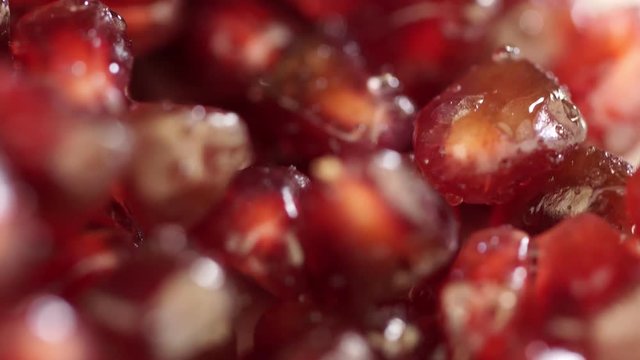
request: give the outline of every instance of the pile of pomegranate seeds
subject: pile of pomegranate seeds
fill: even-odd
[[[587,360],[633,360],[640,352],[640,234],[640,171],[640,82],[640,1],[583,0],[103,0],[0,0],[0,360]]]

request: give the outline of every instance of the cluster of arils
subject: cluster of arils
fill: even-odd
[[[421,359],[632,360],[640,353],[640,248],[640,176],[632,173],[640,158],[640,82],[640,5],[588,0],[107,0],[0,0],[0,360],[416,360]]]

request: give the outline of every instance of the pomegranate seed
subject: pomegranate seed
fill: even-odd
[[[357,40],[361,43],[367,62],[378,68],[392,68],[406,88],[409,96],[422,107],[471,65],[481,60],[483,40],[490,24],[499,12],[499,1],[456,0],[452,1],[409,1],[377,1],[377,8],[366,11],[358,10],[347,23],[350,24]]]
[[[101,228],[93,230],[84,231],[57,249],[56,253],[46,268],[46,281],[61,287],[65,298],[76,301],[79,295],[108,276],[120,266],[126,259],[132,255],[134,248],[134,243],[132,235],[118,229],[108,228]]]
[[[418,116],[414,136],[415,160],[425,177],[454,204],[462,202],[491,204],[509,201],[524,184],[535,179],[554,166],[554,155],[584,140],[586,133],[586,126],[578,110],[571,102],[568,94],[551,75],[542,71],[527,61],[517,58],[517,49],[508,48],[497,52],[492,60],[475,67],[426,106]]]
[[[309,179],[294,168],[256,167],[241,171],[230,185],[225,196],[212,214],[204,218],[199,230],[199,242],[203,249],[215,251],[241,272],[252,278],[274,294],[281,296],[295,295],[300,292],[303,279],[302,273],[304,256],[294,230],[299,214],[299,195],[308,185]]]
[[[341,153],[356,150],[382,148],[404,151],[409,149],[414,107],[411,101],[401,94],[399,80],[390,73],[372,77],[361,64],[362,59],[347,46],[341,47],[317,37],[307,37],[299,40],[279,63],[277,67],[261,81],[261,94],[257,99],[258,110],[253,121],[261,121],[254,125],[258,132],[271,135],[270,144],[278,149],[283,161],[304,162],[316,156],[329,153]],[[268,122],[263,115],[269,114]]]
[[[190,57],[197,69],[200,77],[203,73],[216,84],[225,83],[224,89],[214,86],[208,86],[209,91],[215,92],[215,97],[227,99],[232,95],[244,95],[250,83],[275,65],[291,43],[297,31],[294,21],[267,2],[252,0],[215,1],[213,2],[204,2],[195,9],[194,24],[195,31],[190,34],[189,43]]]
[[[78,226],[89,216],[91,211],[100,207],[102,201],[106,201],[110,185],[121,173],[129,158],[131,138],[128,128],[110,118],[92,116],[72,110],[69,105],[49,88],[41,86],[28,78],[22,77],[0,68],[0,111],[3,115],[3,120],[0,124],[0,138],[10,161],[36,191],[42,215],[59,228],[73,223]]]
[[[129,114],[130,122],[137,139],[132,162],[126,183],[126,200],[135,218],[141,221],[143,228],[164,221],[174,221],[187,226],[192,225],[202,217],[223,195],[228,184],[237,171],[249,165],[252,154],[246,128],[242,120],[234,113],[201,106],[194,106],[163,104],[136,104]]]
[[[637,17],[638,5],[630,3],[602,3],[591,1],[535,1],[527,0],[512,8],[494,28],[494,44],[512,44],[521,48],[524,56],[537,63],[553,70],[571,91],[574,101],[583,112],[590,128],[589,138],[606,150],[621,156],[635,164],[640,162],[637,137],[640,130],[635,117],[639,108],[640,100],[635,96],[618,96],[618,94],[635,94],[635,82],[631,81],[637,74],[636,65],[640,56],[640,22]]]
[[[451,270],[450,279],[444,287],[441,294],[441,305],[447,337],[454,358],[474,358],[481,359],[502,358],[514,333],[514,325],[527,285],[530,281],[530,272],[532,264],[528,234],[508,226],[482,230],[472,235],[465,243]]]
[[[630,284],[637,283],[639,271],[637,258],[621,242],[622,235],[601,218],[591,214],[583,214],[563,221],[557,226],[535,238],[534,241],[537,248],[537,262],[536,293],[538,306],[549,314],[558,313],[572,315],[590,314],[595,312],[629,288]]]
[[[457,247],[457,226],[448,207],[419,177],[398,153],[384,151],[367,157],[339,159],[335,157],[325,157],[312,164],[312,187],[301,195],[300,237],[306,258],[305,264],[312,277],[310,282],[329,304],[339,301],[340,307],[345,307],[344,298],[354,302],[357,309],[361,305],[406,297],[410,288],[418,281],[432,274],[448,262]]]
[[[548,179],[529,184],[519,197],[511,202],[498,207],[494,210],[492,222],[497,223],[511,223],[532,233],[538,233],[546,230],[563,219],[582,213],[589,212],[599,215],[620,229],[631,233],[633,224],[626,212],[625,203],[625,185],[631,173],[631,166],[624,161],[598,148],[578,146],[562,155],[562,160],[555,169],[548,174]]]
[[[14,57],[21,68],[28,72],[44,78],[60,89],[67,99],[80,107],[94,112],[103,111],[118,113],[126,108],[126,87],[128,83],[133,60],[129,48],[129,42],[124,35],[126,26],[122,18],[97,0],[60,0],[53,3],[36,8],[21,18],[16,25],[11,44]]]
[[[81,295],[79,302],[89,318],[108,342],[109,347],[103,350],[108,358],[152,358],[193,359],[206,356],[210,358],[232,358],[235,353],[232,323],[236,313],[235,291],[223,268],[215,261],[206,257],[182,255],[178,257],[156,254],[145,253],[123,264],[107,278]]]
[[[627,299],[634,296],[632,290],[637,287],[639,270],[637,263],[637,257],[623,241],[623,235],[610,226],[606,221],[592,214],[582,214],[575,217],[564,220],[550,230],[534,238],[531,244],[536,265],[529,291],[521,306],[517,326],[513,332],[520,340],[521,352],[548,351],[557,346],[583,358],[597,358],[591,353],[599,346],[606,347],[624,338],[624,327],[612,336],[602,335],[602,330],[615,320],[616,309],[626,310],[616,304],[624,304]],[[522,346],[527,337],[530,345]],[[510,344],[518,343],[511,339]]]

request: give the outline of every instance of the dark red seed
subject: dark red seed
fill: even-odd
[[[301,194],[309,184],[308,178],[294,168],[264,167],[253,167],[239,172],[229,187],[226,194],[212,213],[205,217],[197,230],[198,242],[203,250],[215,252],[241,272],[255,280],[266,289],[278,296],[286,296],[297,295],[303,288],[303,268],[305,256],[295,232],[295,227],[299,217],[299,199]]]
[[[124,35],[126,26],[122,18],[97,0],[60,0],[53,3],[38,7],[21,18],[16,25],[12,37],[11,47],[15,60],[21,69],[47,80],[61,91],[70,102],[82,108],[95,112],[119,113],[125,109],[127,103],[126,92],[133,60],[130,50],[129,40]]]
[[[312,36],[299,39],[271,72],[264,76],[255,95],[257,108],[249,118],[255,132],[268,137],[267,144],[277,152],[276,157],[285,162],[304,163],[316,156],[325,154],[385,148],[401,151],[409,151],[414,109],[413,103],[402,94],[400,81],[393,75],[388,73],[377,76],[367,71],[356,48],[349,44],[341,45],[328,40]]]
[[[504,202],[513,198],[525,183],[536,180],[555,165],[554,154],[560,153],[586,138],[586,126],[577,108],[573,105],[567,92],[552,75],[541,70],[530,62],[517,58],[517,49],[509,48],[494,53],[493,59],[473,68],[425,107],[418,116],[414,136],[415,160],[425,177],[452,203],[466,202],[487,204]]]
[[[388,150],[365,157],[345,158],[327,157],[317,160],[312,166],[312,186],[301,195],[300,236],[306,258],[305,265],[312,277],[311,284],[324,300],[345,310],[348,300],[361,310],[360,305],[405,298],[413,285],[436,272],[450,260],[457,247],[457,225],[450,210],[440,197],[421,180],[412,167],[398,154]]]
[[[632,233],[634,221],[627,215],[625,205],[625,185],[631,174],[631,166],[624,161],[602,150],[592,147],[579,146],[562,154],[556,168],[549,173],[546,179],[528,184],[517,198],[494,209],[492,222],[496,224],[509,223],[533,233],[539,233],[548,229],[563,219],[587,212],[597,214],[625,232]]]
[[[533,262],[530,253],[530,239],[526,233],[508,226],[482,230],[473,234],[464,244],[451,270],[449,279],[443,288],[441,294],[441,307],[447,339],[454,358],[476,358],[481,359],[502,358],[513,338],[519,336],[514,324],[522,307],[522,302],[531,279]]]
[[[234,359],[235,351],[233,322],[237,313],[236,289],[221,265],[212,259],[187,253],[174,256],[144,253],[124,263],[108,276],[78,296],[83,312],[107,342],[107,346],[101,349],[107,358],[167,358],[180,359],[215,358]]]

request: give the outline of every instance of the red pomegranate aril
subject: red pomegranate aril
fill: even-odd
[[[109,228],[97,228],[99,229],[86,230],[60,246],[45,268],[44,278],[46,282],[60,288],[63,296],[67,299],[74,301],[82,293],[112,273],[137,250],[132,234],[119,229]]]
[[[356,49],[347,44],[343,46],[315,36],[301,38],[280,61],[275,68],[260,81],[260,89],[256,98],[257,110],[252,125],[260,132],[272,135],[268,144],[278,152],[285,162],[303,163],[319,155],[385,148],[406,152],[410,146],[414,107],[411,101],[400,93],[401,85],[396,77],[388,73],[377,76],[367,72]]]
[[[247,87],[259,76],[270,70],[278,61],[294,39],[298,31],[295,21],[268,2],[253,0],[222,0],[197,3],[193,10],[194,31],[189,34],[188,43],[190,59],[195,66],[198,76],[204,76],[212,84],[206,88],[214,94],[214,98],[227,99],[246,95]],[[226,84],[222,88],[217,84]]]
[[[30,297],[17,306],[11,314],[4,314],[0,323],[0,358],[4,359],[37,360],[69,360],[108,359],[97,351],[97,345],[86,325],[82,321],[79,314],[71,305],[61,298],[55,295],[44,293]]]
[[[91,211],[99,209],[103,201],[107,201],[109,188],[116,177],[120,175],[129,158],[131,138],[128,128],[108,117],[90,115],[72,110],[70,105],[55,94],[53,89],[42,86],[31,79],[0,69],[0,111],[3,115],[3,120],[0,124],[0,136],[3,150],[16,170],[35,190],[41,214],[55,227],[60,228],[81,226],[82,221],[91,215]]]
[[[515,288],[521,288],[530,266],[529,251],[529,236],[524,232],[510,226],[502,226],[481,230],[471,235],[464,243],[451,269],[450,278],[460,281],[481,281],[503,283]],[[521,275],[516,275],[515,272],[521,272]]]
[[[513,198],[526,182],[535,181],[554,167],[556,155],[585,139],[586,126],[577,108],[571,103],[569,95],[551,74],[544,72],[528,61],[518,58],[517,49],[507,48],[495,53],[492,60],[475,67],[427,105],[418,116],[414,133],[415,161],[425,177],[452,203],[468,202],[489,204],[505,202]]]
[[[391,68],[405,86],[407,94],[419,105],[423,106],[470,66],[480,60],[485,53],[482,48],[483,41],[491,23],[499,15],[500,1],[457,0],[438,1],[379,1],[374,6],[368,1],[364,11],[357,10],[347,22],[356,39],[362,44],[362,50],[368,63],[377,68]]]
[[[266,289],[276,295],[282,297],[298,295],[304,287],[303,264],[305,257],[295,233],[294,228],[298,218],[300,193],[308,186],[309,179],[294,168],[266,167],[252,167],[239,172],[227,190],[226,194],[213,212],[205,217],[196,231],[201,249],[217,253],[239,271],[253,279]]]
[[[625,232],[632,233],[635,222],[627,214],[625,204],[626,183],[631,174],[631,166],[624,161],[602,150],[588,146],[579,146],[564,153],[556,168],[549,173],[547,179],[526,185],[520,196],[508,203],[497,207],[493,210],[492,220],[493,224],[509,223],[533,233],[539,233],[546,230],[563,219],[587,212],[597,214]]]
[[[125,205],[130,206],[134,218],[140,221],[143,229],[161,222],[177,222],[185,226],[191,226],[201,218],[222,197],[227,186],[236,172],[249,165],[252,158],[251,144],[243,120],[236,114],[218,109],[196,105],[191,106],[159,103],[155,104],[135,104],[129,114],[129,121],[136,137],[136,141],[132,162],[125,183]]]
[[[533,262],[530,253],[530,239],[526,233],[508,226],[494,228],[490,228],[474,233],[464,244],[451,270],[449,280],[441,291],[441,309],[444,319],[445,331],[453,358],[495,359],[503,357],[513,337],[518,334],[512,326],[522,306],[521,302],[530,279]]]
[[[368,305],[380,302],[405,298],[413,285],[437,271],[450,260],[457,247],[457,226],[450,209],[442,199],[421,180],[411,165],[397,153],[387,150],[363,157],[339,158],[331,156],[319,159],[312,164],[312,186],[301,195],[300,228],[300,239],[305,255],[305,265],[311,277],[309,281],[320,298],[329,306],[339,305],[341,310],[351,309],[346,305],[352,304],[360,312]]]
[[[562,82],[568,86],[575,102],[583,113],[590,128],[589,137],[591,141],[635,164],[639,162],[640,146],[637,140],[640,130],[635,115],[640,107],[634,80],[638,73],[636,65],[640,56],[640,22],[637,16],[638,4],[589,1],[559,1],[549,0],[535,1],[527,0],[512,9],[497,25],[495,44],[509,43],[521,47],[524,56],[554,71]]]
[[[640,279],[640,268],[637,259],[622,242],[623,235],[602,219],[592,214],[584,214],[565,220],[550,230],[533,239],[537,250],[536,259],[537,263],[535,293],[537,306],[548,315],[558,314],[568,316],[583,316],[595,313],[625,292],[633,285],[637,285]]]
[[[104,0],[104,3],[111,8],[124,19],[127,25],[126,32],[127,36],[131,39],[133,51],[135,55],[140,55],[151,51],[167,43],[175,34],[179,29],[183,8],[183,0]]]
[[[237,309],[236,290],[221,265],[212,259],[187,253],[174,256],[146,252],[123,264],[114,272],[78,296],[83,312],[105,340],[106,347],[101,349],[107,358],[146,359],[185,359],[214,358],[235,359],[235,351],[233,323]]]
[[[81,108],[94,112],[118,113],[124,111],[127,104],[126,90],[133,61],[129,41],[124,35],[126,26],[122,18],[97,0],[61,0],[38,7],[25,15],[18,21],[12,34],[11,46],[13,55],[19,67],[25,71],[45,79],[61,91],[69,101]]]
[[[539,348],[552,348],[556,346],[581,354],[582,358],[596,358],[593,352],[600,352],[599,347],[608,347],[628,337],[628,330],[621,326],[615,317],[621,313],[628,313],[628,308],[617,305],[628,305],[629,298],[633,302],[635,290],[640,282],[640,269],[637,256],[624,241],[625,236],[613,228],[604,220],[592,214],[582,214],[575,217],[564,220],[550,230],[534,238],[531,243],[535,265],[531,285],[520,309],[517,324],[512,333],[520,341],[508,341],[511,346],[519,343],[520,353]],[[606,334],[601,333],[606,327],[610,330],[613,325],[617,330]],[[525,339],[529,339],[529,345],[525,345]]]

